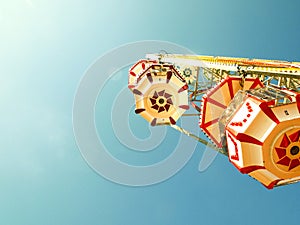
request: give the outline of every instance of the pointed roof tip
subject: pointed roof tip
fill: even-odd
[[[145,109],[143,108],[138,108],[140,109],[135,109],[135,113],[138,114],[139,114],[145,111]]]
[[[147,75],[146,75],[149,82],[152,83],[153,83],[153,79],[151,75],[151,73],[147,73]]]
[[[173,125],[177,124],[176,123],[176,121],[171,117],[169,117],[170,123]]]
[[[157,119],[155,117],[151,122],[151,126],[155,126],[157,121]]]
[[[134,88],[133,93],[137,95],[141,95],[142,97],[143,93],[137,89],[135,89]]]
[[[188,85],[186,83],[185,85],[181,87],[178,91],[178,93],[180,93],[188,89]]]
[[[190,108],[189,105],[180,105],[179,107],[183,109],[188,110]]]

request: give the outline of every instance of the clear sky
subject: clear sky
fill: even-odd
[[[197,169],[205,146],[199,144],[190,161],[176,175],[161,183],[144,187],[132,187],[120,185],[109,181],[93,171],[82,157],[75,141],[72,124],[72,109],[74,97],[80,81],[88,67],[100,56],[113,48],[126,43],[145,40],[158,40],[174,42],[190,49],[198,54],[258,58],[277,59],[300,61],[300,25],[299,2],[290,0],[284,1],[275,0],[271,1],[261,0],[244,1],[238,0],[191,0],[179,1],[97,0],[64,0],[12,0],[8,1],[0,0],[0,7],[0,151],[0,225],[80,225],[84,224],[119,225],[166,225],[227,224],[234,225],[271,224],[275,225],[290,224],[299,224],[299,204],[300,184],[282,187],[269,191],[248,176],[240,174],[228,161],[226,157],[219,155],[208,169],[201,173]],[[178,134],[168,128],[166,139],[159,148],[150,153],[150,160],[143,156],[145,162],[165,158],[170,152],[163,151],[165,146],[172,147],[178,139]],[[130,159],[133,153],[127,150],[118,142],[110,139],[112,130],[108,127],[105,142],[112,154],[134,161],[141,157]],[[126,86],[127,73],[120,71],[116,84],[106,91],[106,96],[118,92],[118,88]],[[99,99],[96,110],[104,117],[109,111],[109,106]],[[133,114],[129,121],[137,126],[147,125]],[[140,138],[145,134],[139,131]],[[138,131],[144,130],[139,126]]]

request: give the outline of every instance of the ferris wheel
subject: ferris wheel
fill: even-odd
[[[128,87],[134,94],[136,107],[135,112],[144,118],[153,126],[168,125],[225,155],[229,160],[241,173],[249,175],[260,182],[270,190],[274,187],[293,183],[300,180],[300,63],[274,60],[187,55],[171,54],[147,54],[145,59],[140,60],[129,69]],[[198,137],[176,123],[181,116],[199,116],[199,127],[205,133],[209,140]]]

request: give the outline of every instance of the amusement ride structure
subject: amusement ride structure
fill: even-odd
[[[200,142],[227,156],[229,160],[241,173],[249,175],[270,189],[277,186],[293,183],[300,180],[300,63],[273,60],[187,55],[165,54],[147,54],[145,59],[139,61],[129,69],[128,87],[134,94],[136,106],[135,113],[140,115],[153,126],[162,125],[168,125],[196,139]],[[180,116],[199,116],[199,126],[210,140],[210,142],[193,134],[176,124]],[[194,109],[195,113],[187,113],[190,108]]]

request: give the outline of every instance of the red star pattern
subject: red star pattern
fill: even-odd
[[[283,134],[285,135],[283,136],[279,147],[275,147],[275,150],[277,155],[279,159],[276,163],[282,165],[287,166],[289,171],[299,166],[300,164],[300,157],[291,159],[287,154],[287,151],[288,147],[293,147],[293,145],[296,146],[295,143],[299,143],[300,134],[300,130],[298,130],[298,131],[288,136],[287,134]],[[298,154],[297,152],[296,156]]]
[[[157,92],[155,91],[154,95],[150,98],[150,99],[152,106],[150,107],[158,111],[158,113],[165,111],[169,112],[168,111],[171,105],[173,105],[172,98],[171,100],[172,95],[165,92],[165,90],[161,90],[163,91]],[[161,98],[163,101],[163,103],[161,104],[157,104],[157,100],[158,102]]]

